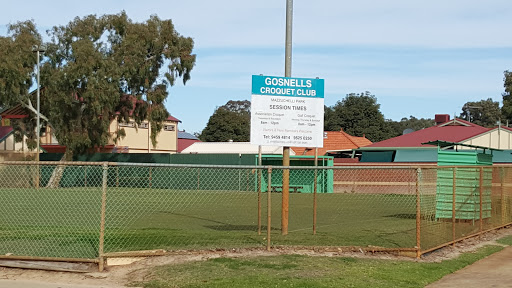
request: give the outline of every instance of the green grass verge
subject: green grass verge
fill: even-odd
[[[318,257],[291,255],[249,258],[221,258],[178,265],[169,265],[156,268],[152,271],[151,280],[141,283],[131,283],[135,285],[150,288],[179,287],[183,288],[202,287],[333,287],[422,287],[498,251],[504,248],[497,246],[485,246],[472,253],[466,253],[455,259],[436,263],[374,259],[365,259],[341,257]]]
[[[502,238],[498,240],[497,239],[497,243],[505,245],[512,246],[512,234],[511,236],[507,236]]]

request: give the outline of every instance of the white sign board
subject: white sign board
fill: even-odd
[[[324,79],[319,79],[283,77],[252,75],[251,123],[251,144],[260,145],[273,145],[293,147],[323,147],[324,109]]]

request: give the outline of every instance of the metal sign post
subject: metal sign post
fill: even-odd
[[[291,77],[292,44],[292,34],[293,12],[293,0],[287,0],[286,5],[286,31],[285,54],[285,77]],[[289,192],[289,169],[283,169],[282,192],[282,221],[281,225],[282,231],[282,235],[288,235],[288,226]],[[284,145],[283,150],[283,166],[290,166],[290,147]]]
[[[286,11],[285,77],[256,75],[252,75],[251,122],[251,145],[283,146],[283,163],[282,184],[278,187],[282,189],[282,204],[281,231],[283,235],[288,235],[289,188],[290,184],[290,156],[290,147],[323,147],[324,80],[316,78],[291,78],[292,38],[292,24],[293,0],[287,0]]]

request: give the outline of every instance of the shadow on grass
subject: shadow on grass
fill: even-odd
[[[394,214],[385,216],[383,217],[391,218],[408,219],[416,219],[416,214],[407,214],[403,213],[401,214]]]
[[[416,214],[410,213],[402,213],[400,214],[395,214],[384,216],[385,217],[389,218],[408,219],[416,219]],[[422,220],[431,220],[431,221],[435,219],[434,215],[426,215],[422,214],[421,217]]]
[[[226,225],[208,226],[203,226],[206,228],[218,231],[257,231],[259,226],[255,225],[238,225],[224,224]],[[276,228],[272,227],[271,230],[281,230],[280,228]],[[266,226],[262,226],[262,230],[266,231]]]
[[[174,215],[191,219],[194,219],[210,223],[210,225],[203,225],[205,228],[217,231],[258,231],[258,225],[236,224],[231,224],[224,222],[199,216],[187,214],[171,212],[164,212],[160,211],[159,213],[171,214]],[[271,230],[279,230],[281,229],[273,228]],[[266,227],[262,226],[262,229],[266,229]]]

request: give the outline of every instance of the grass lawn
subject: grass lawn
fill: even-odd
[[[220,258],[199,262],[193,262],[185,264],[160,266],[152,270],[147,281],[142,283],[131,283],[135,285],[150,288],[179,287],[183,288],[202,287],[354,287],[422,287],[479,260],[504,248],[499,246],[486,246],[473,253],[466,253],[453,260],[447,260],[440,263],[424,263],[420,262],[361,258],[306,256],[291,255],[249,258]]]
[[[167,250],[260,247],[266,244],[267,202],[265,192],[262,196],[262,234],[258,236],[257,206],[258,200],[256,192],[222,191],[211,191],[111,187],[107,189],[105,227],[105,252],[163,249]],[[377,246],[391,248],[413,248],[416,244],[416,200],[414,195],[341,193],[337,194],[318,194],[317,235],[312,235],[313,213],[313,195],[305,193],[290,193],[289,224],[289,235],[281,236],[281,194],[272,194],[271,204],[272,212],[271,245],[326,246]],[[32,256],[93,258],[98,257],[102,191],[100,187],[76,187],[78,188],[0,189],[0,254],[12,253],[16,255]],[[442,243],[451,237],[451,223],[423,220],[422,225],[422,240],[428,248]]]

